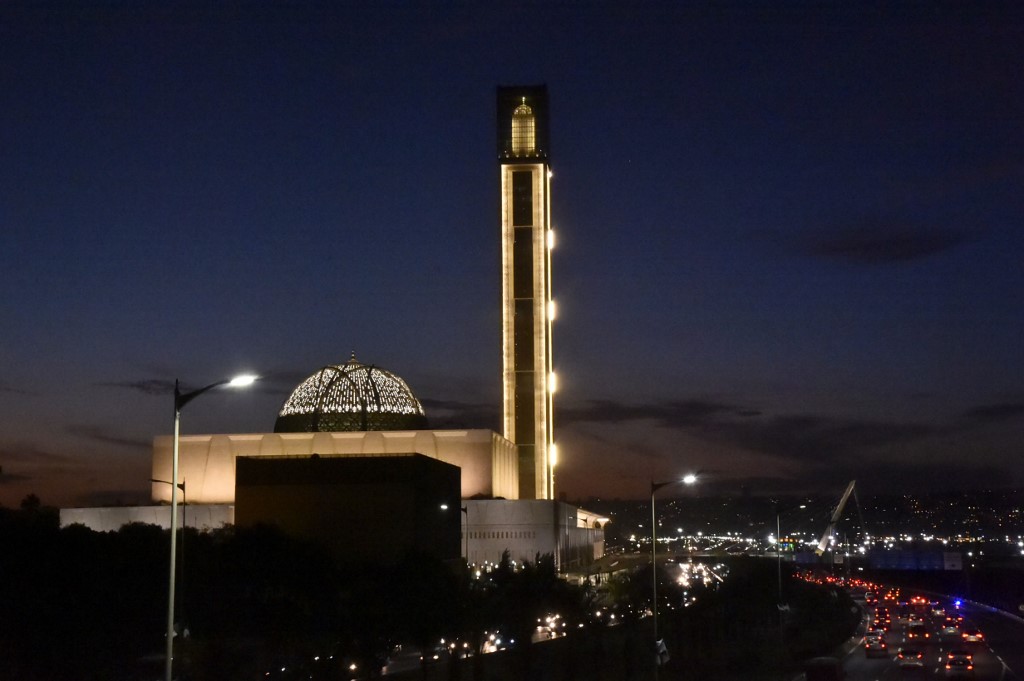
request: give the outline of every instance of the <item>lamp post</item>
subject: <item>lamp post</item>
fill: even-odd
[[[783,515],[788,515],[796,511],[802,510],[807,508],[806,504],[799,504],[801,505],[783,510],[778,504],[776,507],[776,520],[775,549],[777,560],[777,579],[778,601],[780,609],[783,607],[783,583],[782,568],[781,517]]]
[[[176,570],[177,518],[177,491],[180,486],[184,492],[184,484],[179,482],[179,460],[180,414],[185,405],[207,391],[221,386],[244,387],[252,384],[257,378],[251,375],[241,375],[232,379],[215,382],[197,390],[184,393],[181,392],[178,380],[175,381],[174,396],[174,422],[172,448],[171,503],[170,551],[169,572],[168,605],[165,681],[173,681],[172,671],[173,667],[174,619]]]
[[[691,473],[680,479],[656,483],[651,480],[651,514],[652,520],[651,535],[652,541],[651,545],[652,569],[652,609],[654,641],[656,654],[654,672],[654,678],[658,679],[658,668],[660,664],[659,654],[657,588],[656,545],[656,529],[655,494],[660,488],[676,484],[693,485],[697,480],[697,475]]]
[[[782,581],[781,558],[781,513],[777,508],[776,518],[777,522],[776,533],[776,544],[777,566],[778,592],[779,606],[781,610],[782,602]]]
[[[781,658],[785,655],[785,617],[789,606],[784,602],[783,591],[781,527],[781,515],[806,508],[805,503],[799,506],[783,511],[780,506],[776,506],[776,524],[775,547],[777,562],[777,594],[778,600],[777,607],[779,614],[779,638],[780,674],[784,675],[784,662]]]
[[[180,575],[179,580],[180,584],[178,590],[180,599],[184,601],[184,581],[185,559],[185,544],[184,537],[187,526],[187,504],[186,485],[184,479],[175,486],[182,491],[182,515],[180,549]],[[154,483],[173,485],[172,481],[152,478],[149,480]]]
[[[464,540],[465,546],[465,558],[467,569],[468,570],[470,564],[468,551],[469,539],[468,504],[467,506],[461,506],[461,511],[465,518]]]

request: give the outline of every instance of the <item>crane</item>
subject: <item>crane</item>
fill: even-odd
[[[854,480],[849,483],[846,489],[834,511],[830,519],[829,523],[814,552],[819,556],[823,554],[828,545],[835,527],[842,515],[845,506],[848,499],[854,491],[856,481]]]

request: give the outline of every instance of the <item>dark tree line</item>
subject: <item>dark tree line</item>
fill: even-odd
[[[431,651],[443,639],[457,647],[417,675],[423,679],[482,680],[496,678],[623,680],[650,678],[654,656],[649,617],[651,571],[645,568],[604,583],[599,595],[595,588],[575,586],[560,578],[550,555],[514,567],[507,557],[495,568],[477,578],[462,565],[447,565],[429,556],[410,554],[392,565],[336,565],[322,547],[294,539],[271,527],[229,528],[203,533],[187,529],[181,538],[185,559],[178,582],[176,676],[194,681],[248,681],[295,678],[344,679],[342,662],[356,661],[364,670],[377,670],[398,642]],[[32,681],[150,681],[163,677],[169,548],[168,531],[149,525],[128,525],[117,532],[97,533],[79,525],[60,529],[56,512],[32,500],[19,510],[0,509],[0,653],[6,677]],[[819,653],[848,632],[850,603],[843,594],[784,576],[787,611],[779,615],[775,563],[750,559],[733,562],[729,578],[718,588],[700,589],[696,603],[684,609],[681,589],[664,571],[659,574],[660,631],[673,655],[660,678],[716,678],[715,674],[779,668],[805,655]],[[540,619],[557,612],[572,635],[541,646],[529,645]],[[479,651],[487,633],[497,631],[515,646],[503,654],[461,657],[462,650]]]
[[[586,594],[559,579],[549,556],[515,570],[507,559],[480,580],[471,577],[463,565],[447,565],[430,556],[410,554],[394,565],[336,565],[321,546],[292,538],[269,526],[250,528],[228,527],[203,534],[188,528],[180,539],[185,561],[179,568],[176,605],[177,650],[174,663],[182,678],[220,681],[265,679],[267,671],[288,668],[303,678],[342,679],[341,661],[356,660],[363,669],[378,669],[398,642],[430,650],[443,639],[479,647],[485,633],[501,626],[506,635],[528,642],[538,617],[547,612],[578,613]],[[164,662],[169,556],[168,532],[152,525],[127,525],[117,532],[99,533],[78,525],[60,529],[56,512],[34,504],[17,511],[0,508],[0,654],[11,677],[31,681],[160,679]],[[334,656],[335,663],[313,667],[310,660]],[[453,654],[441,664],[457,668],[461,659]],[[521,664],[528,665],[530,646],[524,646]]]
[[[0,654],[10,678],[51,680],[156,678],[152,671],[162,668],[166,631],[169,548],[168,532],[152,525],[133,524],[111,533],[98,533],[79,525],[60,528],[55,509],[23,507],[19,512],[0,508]],[[336,574],[325,553],[313,546],[296,542],[269,528],[240,531],[231,528],[205,534],[187,531],[182,540],[188,558],[178,582],[179,631],[188,628],[190,637],[179,651],[183,668],[258,668],[261,655],[252,655],[252,649],[283,649],[337,631],[339,621],[333,584]],[[220,674],[216,679],[243,678]]]

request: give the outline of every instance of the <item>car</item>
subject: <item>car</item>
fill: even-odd
[[[962,640],[967,643],[977,643],[983,641],[983,635],[981,631],[975,627],[970,627],[963,630],[961,634]]]
[[[878,603],[878,598],[876,594],[871,591],[867,591],[864,595],[864,599],[866,604],[871,605]]]
[[[923,669],[924,665],[923,654],[920,649],[908,647],[900,648],[897,654],[897,661],[900,668],[906,671],[910,671]]]
[[[953,624],[948,623],[939,629],[938,635],[944,638],[958,638],[960,635],[959,627]]]
[[[886,632],[882,627],[869,626],[865,632],[865,638],[872,637],[879,637],[884,638]]]
[[[930,638],[930,633],[925,625],[921,623],[912,623],[907,627],[906,634],[906,640],[913,640],[924,641]]]
[[[808,660],[805,664],[805,677],[806,681],[839,681],[844,677],[843,668],[841,663],[837,658],[831,657],[819,657]]]
[[[973,654],[968,650],[961,648],[955,648],[949,650],[947,654],[947,662],[955,660],[960,660],[973,661]]]
[[[441,642],[432,646],[428,649],[421,650],[420,655],[420,660],[422,664],[427,665],[440,661],[448,654],[448,649],[443,640]]]
[[[974,668],[973,661],[961,659],[951,659],[953,660],[948,660],[945,666],[945,673],[947,677],[970,676]]]
[[[864,641],[865,657],[882,656],[888,656],[888,647],[884,637],[878,636],[866,636]]]

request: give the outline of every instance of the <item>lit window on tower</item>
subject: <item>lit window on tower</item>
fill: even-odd
[[[525,104],[525,97],[523,103],[514,110],[512,118],[512,151],[514,155],[525,155],[534,153],[536,145],[535,124],[535,119],[531,108]]]

